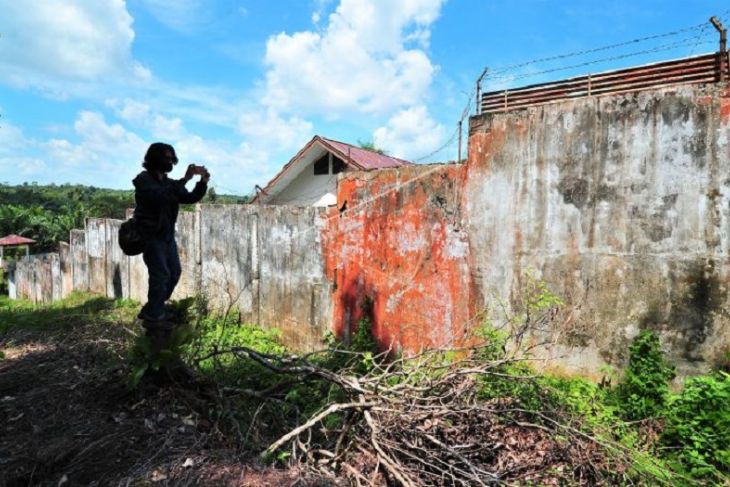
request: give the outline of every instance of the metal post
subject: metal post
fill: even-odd
[[[720,81],[724,81],[726,76],[726,72],[728,63],[727,46],[727,30],[716,16],[711,16],[710,21],[716,29],[720,34],[720,51],[719,55],[720,63],[719,69],[721,70],[719,75]]]
[[[477,115],[481,113],[481,83],[483,79],[486,75],[488,71],[488,67],[485,67],[476,82],[476,113]]]
[[[458,150],[457,163],[461,163],[462,142],[462,125],[463,121],[461,119],[458,123]]]
[[[587,93],[589,97],[591,96],[592,92],[592,78],[591,74],[588,74],[588,91]]]

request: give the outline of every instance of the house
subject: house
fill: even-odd
[[[411,165],[411,162],[352,145],[319,136],[315,136],[298,152],[264,188],[259,188],[251,203],[260,204],[302,206],[328,206],[336,204],[338,174],[342,172],[363,170],[367,171]]]

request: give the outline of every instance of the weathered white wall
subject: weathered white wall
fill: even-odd
[[[106,224],[104,219],[98,218],[88,218],[86,221],[85,240],[86,246],[86,252],[88,260],[89,291],[97,294],[106,295],[107,291],[107,266],[106,261],[107,239]]]
[[[297,348],[303,350],[316,348],[332,323],[332,286],[326,275],[322,250],[321,229],[324,224],[324,209],[272,207],[263,207],[257,214],[256,238],[257,247],[255,279],[258,292],[258,317],[256,322],[265,327],[280,329],[288,342]]]
[[[325,275],[321,245],[322,209],[239,205],[199,205],[195,211],[180,214],[176,231],[182,270],[181,278],[172,299],[181,299],[201,292],[208,297],[211,308],[219,312],[231,310],[240,321],[283,330],[286,343],[299,348],[314,348],[318,345],[331,320],[332,310],[330,284]],[[119,220],[89,218],[84,231],[74,230],[70,236],[71,244],[62,248],[63,266],[69,268],[67,280],[73,284],[73,289],[86,290],[113,298],[131,298],[145,303],[147,291],[147,271],[141,256],[127,257],[118,247]],[[19,263],[13,285],[18,284],[18,296],[37,302],[47,302],[61,298],[64,293],[60,254],[33,255],[27,262]]]
[[[84,230],[71,230],[69,239],[71,264],[72,270],[72,290],[87,291],[89,283],[88,270],[88,256],[86,248],[86,235]]]
[[[71,254],[71,248],[68,242],[59,242],[59,256],[61,279],[60,299],[69,295],[73,289],[73,268]]]
[[[15,290],[18,296],[27,299],[34,303],[50,302],[61,298],[62,286],[60,267],[59,254],[55,253],[35,254],[29,258],[24,258],[16,262],[15,270],[13,274]]]
[[[269,204],[280,205],[305,206],[325,206],[336,204],[337,180],[337,175],[330,174],[322,175],[313,175],[313,166],[310,165],[303,170],[290,184],[287,188],[271,200]]]
[[[200,231],[199,227],[196,223],[196,219],[199,219],[199,212],[181,212],[178,218],[176,230],[176,238],[181,264],[182,272],[180,280],[173,295],[173,299],[178,299],[196,294],[200,288]],[[146,281],[146,266],[145,268],[145,283]],[[143,286],[145,291],[147,286]]]
[[[476,312],[504,297],[514,306],[519,303],[530,270],[565,301],[566,321],[556,324],[557,342],[544,352],[558,358],[569,369],[598,374],[601,364],[624,364],[630,340],[642,329],[656,330],[681,373],[695,373],[723,360],[730,344],[730,89],[718,84],[571,100],[507,113],[478,116],[471,120],[468,164],[444,168],[382,171],[363,177],[342,178],[339,204],[364,202],[358,211],[321,213],[322,209],[275,206],[199,206],[196,215],[181,217],[178,233],[185,274],[177,295],[206,291],[214,308],[235,310],[243,321],[284,329],[286,339],[300,348],[312,348],[330,324],[348,322],[365,298],[372,295],[376,330],[402,336],[401,324],[408,324],[409,351],[434,343],[433,320],[417,319],[421,308],[438,307],[439,339],[453,329],[468,332]],[[75,284],[102,293],[109,293],[107,244],[110,232],[104,221],[89,219],[84,236],[70,236]],[[52,298],[35,286],[38,281],[30,264],[18,265],[18,294],[40,300]],[[140,257],[129,259],[130,295],[144,302],[147,278]],[[415,252],[396,252],[392,247],[400,242],[416,243]],[[82,273],[78,257],[88,261],[87,277]],[[416,176],[406,184],[400,182],[401,173]],[[368,258],[351,259],[350,250]]]
[[[258,301],[257,272],[258,264],[256,255],[257,207],[232,205],[207,205],[200,208],[201,276],[201,283],[204,294],[215,309],[222,311],[230,309],[240,312],[241,322],[258,323]]]
[[[683,372],[694,372],[721,358],[730,346],[729,285],[730,211],[730,102],[725,86],[685,87],[562,102],[501,114],[491,114],[472,118],[467,183],[464,198],[473,269],[484,305],[497,295],[516,301],[525,285],[525,271],[534,270],[574,311],[559,343],[552,350],[570,368],[597,371],[602,363],[620,364],[625,360],[629,342],[643,327],[658,331],[667,350]]]
[[[129,257],[122,252],[118,244],[118,232],[122,222],[121,220],[109,219],[104,220],[105,232],[105,247],[104,251],[105,265],[106,291],[106,296],[114,298],[128,298],[130,294],[129,269]]]

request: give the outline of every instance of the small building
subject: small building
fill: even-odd
[[[342,172],[363,170],[367,171],[412,165],[411,162],[374,151],[319,136],[315,136],[296,154],[264,188],[257,188],[257,193],[251,202],[259,204],[302,206],[328,206],[336,204],[338,174]]]
[[[29,246],[37,242],[32,239],[20,236],[13,234],[11,234],[5,237],[0,238],[0,269],[3,265],[4,249],[7,247],[24,247],[26,258],[29,254]]]
[[[0,270],[3,270],[6,275],[7,273],[8,289],[8,294],[11,299],[17,299],[17,290],[15,284],[15,278],[14,274],[15,270],[15,264],[12,260],[8,265],[4,259],[4,249],[7,247],[25,247],[25,257],[29,257],[29,246],[37,242],[35,240],[13,234],[11,234],[0,239]]]

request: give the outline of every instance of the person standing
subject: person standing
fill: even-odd
[[[134,178],[135,204],[134,216],[146,241],[143,253],[143,259],[148,271],[148,291],[147,302],[140,311],[139,318],[150,323],[165,321],[171,317],[165,307],[165,302],[170,298],[181,276],[181,267],[175,235],[175,227],[180,204],[191,204],[200,201],[206,193],[210,174],[204,166],[189,165],[183,178],[178,180],[167,177],[178,160],[173,146],[162,142],[157,142],[150,145],[145,155],[143,164],[144,170]],[[192,191],[188,191],[185,185],[196,175],[201,177]]]

